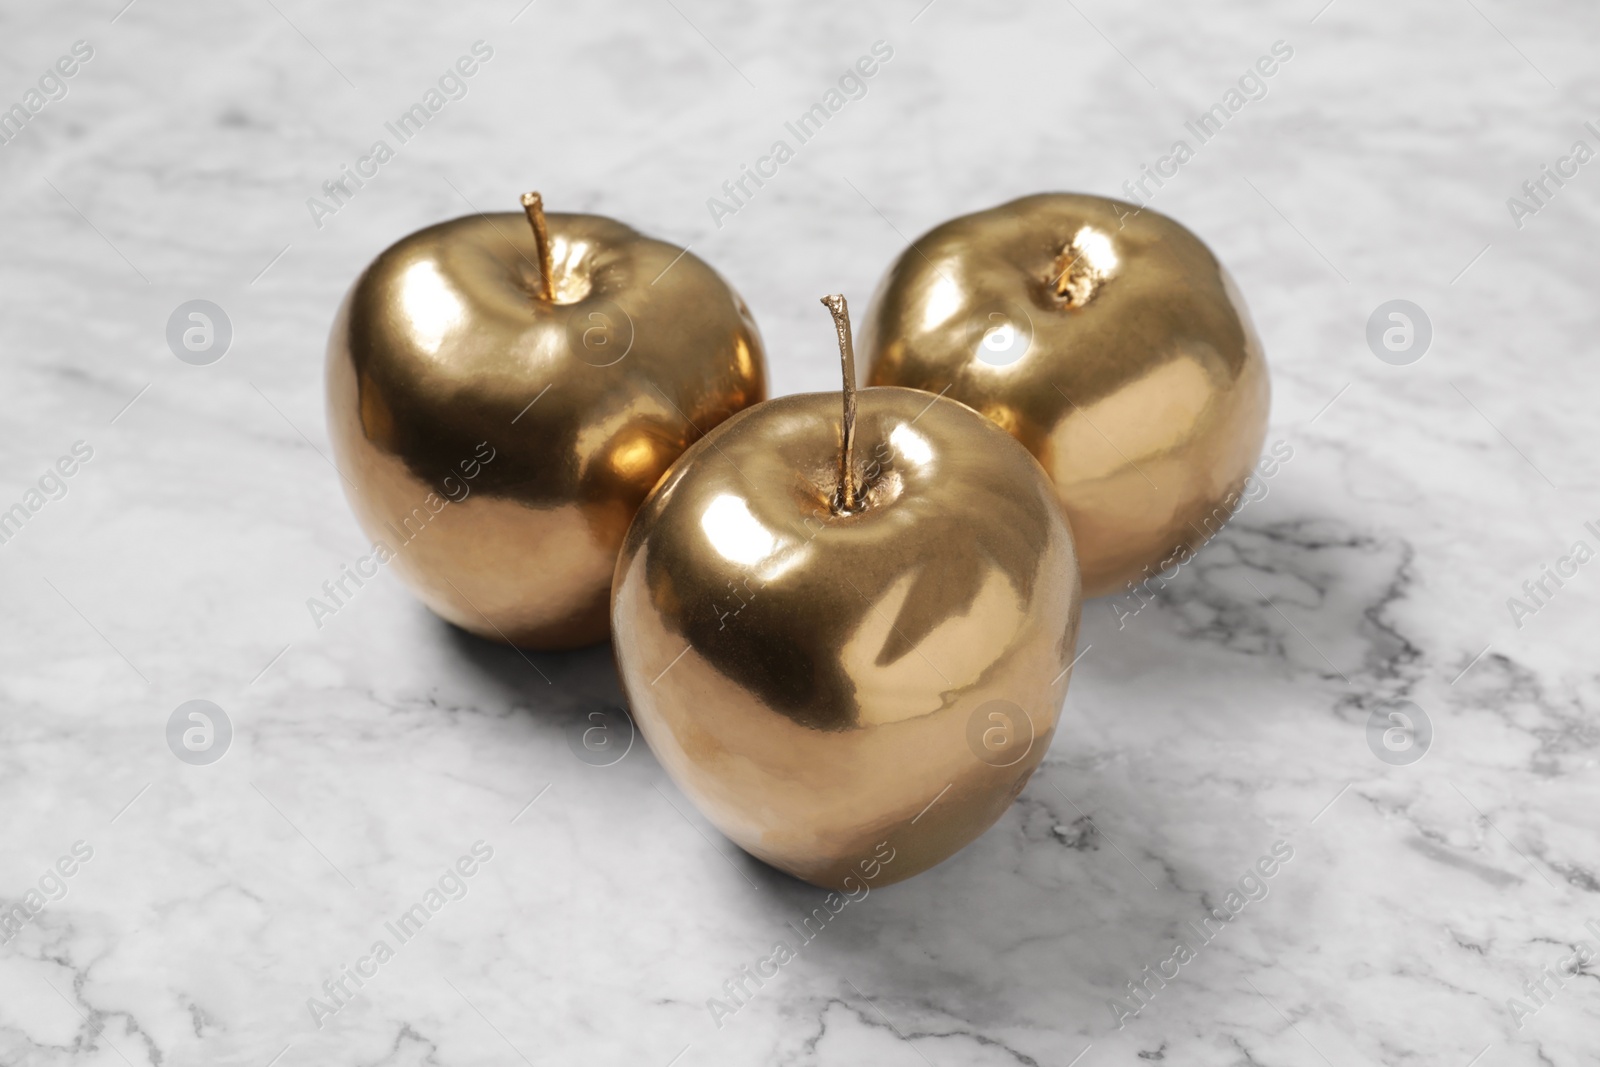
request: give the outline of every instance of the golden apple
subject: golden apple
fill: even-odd
[[[641,507],[625,542],[613,583],[612,628],[619,673],[640,731],[672,778],[716,826],[749,853],[804,880],[830,887],[895,882],[941,862],[992,825],[1021,790],[1048,746],[1068,684],[1079,617],[1079,582],[1072,538],[1050,482],[1025,448],[963,405],[904,388],[854,389],[847,369],[845,394],[784,396],[746,409],[690,447]],[[834,299],[846,366],[850,359],[843,298]]]
[[[1075,535],[1086,596],[1100,596],[1162,569],[1216,532],[1231,514],[1261,450],[1270,405],[1267,365],[1242,297],[1224,267],[1196,236],[1171,218],[1118,201],[1085,195],[1043,193],[946,222],[913,243],[884,276],[862,328],[868,384],[918,387],[963,402],[1002,426],[1036,455],[1057,488]]]
[[[765,365],[759,334],[744,303],[713,269],[691,253],[600,215],[544,214],[537,194],[527,194],[524,214],[473,215],[425,228],[385,250],[358,278],[339,311],[328,345],[328,418],[336,459],[355,513],[380,555],[435,613],[470,632],[532,648],[559,650],[606,638],[610,581],[621,542],[638,506],[675,459],[709,429],[765,396]]]

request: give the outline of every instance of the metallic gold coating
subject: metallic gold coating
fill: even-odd
[[[618,550],[638,505],[677,457],[709,429],[765,396],[766,374],[760,337],[743,301],[698,257],[600,215],[543,214],[536,197],[524,214],[477,215],[439,224],[410,235],[382,253],[359,277],[343,303],[330,336],[327,367],[329,429],[349,500],[365,532],[393,553],[391,565],[430,608],[450,622],[483,636],[538,649],[570,649],[607,636],[609,590]]]
[[[840,396],[832,393],[783,396],[736,415],[690,448],[640,509],[617,564],[611,621],[619,671],[638,727],[669,774],[721,831],[754,856],[816,885],[849,889],[901,880],[944,860],[992,825],[1020,791],[1048,747],[1069,679],[1079,619],[1079,580],[1070,532],[1048,479],[1020,444],[963,405],[908,389],[872,388],[856,394],[856,467],[861,494],[855,511],[839,509]]]
[[[855,476],[854,447],[856,408],[856,372],[847,301],[841,293],[822,297],[821,301],[833,317],[840,354],[843,383],[843,402],[839,464],[839,509],[845,512],[855,511],[859,504],[858,489]]]
[[[521,202],[534,237],[537,256],[536,263],[538,271],[538,296],[542,302],[552,303],[556,300],[553,285],[553,266],[549,232],[541,195],[535,191],[522,194]]]
[[[1267,366],[1242,298],[1225,270],[1206,246],[1179,223],[1152,211],[1094,196],[1043,193],[949,221],[914,242],[883,278],[862,328],[866,383],[915,387],[962,401],[1012,433],[1037,457],[1055,483],[1074,531],[1086,597],[1102,595],[1151,574],[1214,534],[1231,513],[1262,448],[1270,400]]]

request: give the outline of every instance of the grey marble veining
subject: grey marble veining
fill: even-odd
[[[1574,562],[1577,541],[1600,551],[1600,468],[1592,445],[1600,161],[1568,162],[1578,140],[1599,151],[1598,13],[1579,3],[1044,3],[719,6],[700,0],[378,6],[116,0],[0,11],[0,107],[41,105],[0,151],[0,508],[40,505],[0,548],[0,904],[36,913],[0,949],[0,1064],[853,1064],[1582,1065],[1600,1056],[1600,968],[1579,950],[1600,944],[1595,629],[1600,562]],[[526,657],[450,631],[386,574],[317,629],[305,601],[365,548],[326,456],[320,364],[332,310],[360,266],[403,232],[540,188],[552,209],[598,210],[694,248],[745,294],[767,339],[775,394],[834,387],[833,336],[816,296],[837,289],[861,301],[903,243],[945,218],[1040,189],[1122,192],[1182,140],[1193,150],[1150,201],[1196,230],[1232,269],[1255,314],[1275,376],[1271,440],[1294,453],[1226,530],[1144,602],[1086,604],[1079,666],[1048,761],[997,827],[940,868],[852,904],[719,1024],[707,1007],[815,907],[822,895],[748,860],[699,818],[640,743],[612,767],[582,763],[569,745],[588,712],[620,700],[608,648]],[[707,206],[878,40],[894,57],[736,213]],[[493,53],[455,98],[331,215],[307,206],[480,39]],[[227,357],[206,367],[175,360],[164,333],[174,307],[200,297],[224,307],[234,331]],[[1425,308],[1435,336],[1421,361],[1394,367],[1367,348],[1368,315],[1397,297]],[[193,767],[168,750],[167,718],[192,698],[224,707],[235,734],[219,763]],[[1369,748],[1369,720],[1413,705],[1432,723],[1424,759],[1392,765]],[[1280,40],[1293,54],[1207,141],[1187,129]],[[389,928],[433,892],[442,904],[403,939]],[[57,83],[50,74],[80,40],[93,54]],[[1573,172],[1528,199],[1546,166]],[[1573,572],[1530,600],[1548,566]]]

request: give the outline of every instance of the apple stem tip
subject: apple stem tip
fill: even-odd
[[[846,514],[855,511],[860,503],[853,461],[856,409],[856,373],[848,306],[843,294],[832,294],[822,298],[821,303],[827,307],[833,318],[840,352],[843,381],[843,412],[839,474],[839,488],[835,503],[836,510]]]
[[[547,302],[553,302],[552,262],[549,233],[544,213],[541,193],[534,191],[522,193],[521,202],[534,234],[537,249],[539,278],[539,297]]]

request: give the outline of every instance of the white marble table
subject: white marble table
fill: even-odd
[[[1249,4],[1002,3],[715,5],[707,0],[350,5],[99,0],[0,13],[0,105],[10,106],[83,40],[93,53],[0,151],[0,510],[19,502],[77,442],[92,453],[0,548],[0,904],[42,909],[0,949],[0,1064],[66,1064],[959,1064],[1582,1065],[1600,1056],[1600,968],[1558,976],[1584,939],[1600,944],[1600,693],[1594,658],[1600,563],[1585,565],[1516,619],[1506,602],[1600,525],[1594,434],[1600,163],[1588,163],[1517,220],[1506,201],[1581,140],[1600,150],[1599,14],[1574,0],[1523,8],[1503,0]],[[745,858],[695,814],[641,744],[614,767],[586,766],[568,746],[585,712],[620,699],[607,647],[532,659],[451,632],[386,575],[318,631],[304,602],[364,545],[326,459],[321,348],[336,301],[361,265],[400,233],[539,187],[554,209],[600,210],[695,248],[743,291],[766,334],[776,393],[831,387],[835,366],[821,292],[864,297],[904,241],[950,216],[1044,188],[1119,193],[1278,40],[1294,53],[1154,197],[1230,263],[1254,310],[1275,374],[1271,439],[1294,450],[1266,492],[1135,617],[1087,604],[1080,664],[1049,759],[1006,818],[954,860],[853,906],[719,1028],[706,1005],[821,895]],[[456,99],[318,227],[307,203],[479,39],[494,53]],[[879,39],[894,58],[750,201],[716,222],[706,204]],[[163,332],[174,307],[199,297],[224,307],[234,331],[226,358],[204,367],[175,360]],[[1421,362],[1390,366],[1367,349],[1367,316],[1397,297],[1425,308],[1435,335]],[[167,748],[167,718],[191,698],[224,707],[235,733],[221,762],[191,767]],[[1420,763],[1389,764],[1368,748],[1367,722],[1411,701],[1429,716],[1434,738]],[[480,841],[465,892],[402,944],[386,929]],[[1208,943],[1193,930],[1279,841],[1283,861]],[[374,974],[316,1023],[307,1002],[358,965]],[[1139,1005],[1124,983],[1160,971],[1175,975]],[[385,938],[394,958],[360,963]]]

